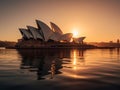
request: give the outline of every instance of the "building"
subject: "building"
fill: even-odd
[[[31,26],[27,26],[27,29],[21,28],[18,29],[20,30],[22,37],[22,39],[25,40],[33,39],[34,40],[40,40],[44,42],[48,42],[49,40],[58,41],[65,41],[70,42],[70,41],[72,38],[73,34],[71,33],[69,33],[63,34],[62,30],[55,24],[51,22],[50,21],[51,27],[51,28],[43,22],[39,20],[36,20],[36,21],[38,28],[33,27]]]
[[[74,43],[78,43],[83,44],[83,39],[84,41],[85,37],[80,37],[78,38],[73,38],[73,41]]]
[[[54,46],[66,46],[64,45],[68,46],[67,44],[63,45],[63,41],[65,43],[72,43],[70,42],[74,41],[74,43],[83,43],[83,41],[85,38],[86,37],[73,38],[73,34],[71,33],[65,33],[65,35],[62,31],[55,23],[51,22],[50,21],[51,28],[46,24],[43,22],[39,20],[36,20],[37,28],[32,26],[27,26],[27,29],[23,28],[19,28],[19,30],[22,36],[22,39],[19,39],[18,42],[16,46],[19,47],[48,47],[53,45]],[[48,45],[48,42],[56,42],[54,43],[49,43]],[[58,44],[60,45],[57,45]]]

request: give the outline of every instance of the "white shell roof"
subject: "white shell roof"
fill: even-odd
[[[30,32],[30,31],[26,29],[21,28],[19,29],[22,34],[22,36],[27,38],[28,39],[33,38],[33,37]]]
[[[87,37],[81,37],[77,38],[74,38],[74,40],[76,43],[80,43],[84,41],[83,40]]]
[[[56,32],[54,32],[50,37],[50,39],[55,41],[59,41],[62,35]]]
[[[60,39],[60,40],[64,40],[69,42],[71,39],[73,35],[72,33],[65,33],[67,34],[63,34]]]
[[[55,24],[51,22],[50,22],[52,30],[55,32],[60,33],[58,34],[63,34],[62,30]]]
[[[27,27],[30,31],[32,34],[34,39],[43,39],[43,38],[37,28],[31,26],[27,26]]]
[[[80,37],[79,36],[78,41],[81,42],[87,37]]]
[[[48,25],[47,26],[44,22],[37,20],[36,21],[38,28],[33,27],[31,26],[27,26],[28,29],[21,28],[19,29],[23,37],[24,38],[31,39],[29,38],[38,39],[42,39],[44,41],[48,41],[50,39],[56,41],[65,41],[69,42],[71,39],[73,35],[72,33],[68,33],[64,34],[63,33],[59,27],[55,24],[51,22],[50,22],[52,29],[53,30],[50,29]],[[81,42],[86,38],[84,37],[81,37],[77,38],[73,38],[75,42]]]
[[[44,35],[44,40],[47,41],[49,40],[49,38],[53,33],[53,31],[49,28],[50,27],[41,21],[37,20],[36,21],[42,31]]]

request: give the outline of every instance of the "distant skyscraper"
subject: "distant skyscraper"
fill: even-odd
[[[117,41],[118,45],[120,41],[119,40],[118,38]]]

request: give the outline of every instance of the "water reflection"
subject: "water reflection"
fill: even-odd
[[[55,72],[56,67],[55,66],[55,61],[52,61],[51,68],[51,79],[53,79]]]
[[[116,48],[118,49],[116,50],[117,52],[117,56],[119,62],[120,60],[120,48]]]
[[[84,61],[84,54],[83,54],[83,50],[77,50],[77,49],[75,49],[71,51],[71,58],[72,58],[73,69],[75,70],[77,69],[78,64],[83,64],[85,61]],[[81,62],[81,63],[80,62]],[[82,62],[83,62],[83,63]]]
[[[0,50],[0,78],[1,86],[4,87],[8,87],[8,89],[15,89],[19,87],[20,85],[20,89],[34,89],[38,88],[39,89],[44,89],[46,90],[46,85],[49,85],[48,90],[50,89],[52,90],[54,87],[60,90],[62,89],[77,90],[75,89],[89,90],[87,89],[94,90],[98,90],[96,89],[103,90],[109,89],[114,90],[118,90],[118,88],[120,88],[120,52],[119,48],[117,49],[111,49],[113,50],[107,49],[91,49],[87,50],[71,49],[61,49],[55,50],[57,49],[47,50],[27,50],[20,50],[16,51],[15,49],[10,49]],[[32,79],[44,80],[44,82],[39,81],[39,82]],[[16,82],[11,82],[11,80],[16,80]],[[25,86],[26,87],[21,87],[21,86]],[[58,83],[60,84],[55,84]],[[7,85],[2,85],[5,84]],[[27,87],[29,88],[24,88]],[[33,87],[34,87],[36,88],[32,88]]]
[[[79,50],[71,49],[73,50],[67,49],[57,49],[51,50],[51,49],[49,50],[43,49],[41,50],[18,50],[18,51],[22,58],[21,63],[21,67],[19,68],[24,69],[26,69],[30,71],[31,72],[36,72],[37,76],[38,81],[39,80],[46,79],[50,78],[48,79],[53,79],[55,75],[63,73],[61,71],[61,70],[63,67],[62,63],[63,64],[65,64],[64,60],[62,59],[66,58],[71,58],[69,57],[73,58],[71,60],[69,59],[68,62],[72,62],[73,64],[73,69],[76,70],[77,68],[78,60],[79,60],[83,61],[84,59],[84,57],[83,50]],[[66,65],[66,67],[70,67],[68,66]],[[77,57],[80,56],[79,58]]]
[[[119,55],[120,53],[120,48],[117,48],[117,55]]]
[[[87,50],[71,49],[41,49],[39,50],[18,50],[18,51],[21,56],[21,66],[20,68],[24,70],[28,70],[28,71],[36,74],[37,76],[37,80],[50,79],[52,79],[56,77],[56,75],[60,75],[61,74],[67,76],[69,76],[73,78],[79,78],[83,77],[79,74],[77,73],[83,72],[85,69],[88,70],[93,68],[93,70],[99,66],[101,69],[101,67],[105,67],[110,64],[114,65],[113,64],[115,63],[109,63],[114,61],[111,61],[117,58],[118,61],[119,59],[119,51],[118,49],[110,50],[112,49],[105,50],[96,50],[96,52],[93,51],[95,50]],[[105,53],[103,55],[103,52],[107,52]],[[100,54],[101,52],[102,51],[102,54]],[[115,56],[117,55],[118,57]],[[104,57],[105,59],[102,58]],[[99,61],[98,59],[99,57]],[[91,53],[88,53],[89,52]],[[85,54],[86,53],[88,54]],[[115,53],[117,54],[114,54]]]
[[[110,55],[112,56],[114,52],[114,49],[109,49]]]
[[[43,79],[47,79],[43,76],[50,75],[50,79],[53,79],[54,75],[63,73],[59,70],[62,68],[62,60],[60,60],[64,57],[70,57],[70,50],[68,49],[61,50],[59,49],[57,50],[18,50],[19,53],[22,57],[21,67],[19,68],[23,69],[27,69],[32,72],[36,72],[37,74],[37,79],[39,80]]]

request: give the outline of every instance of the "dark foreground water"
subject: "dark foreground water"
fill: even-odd
[[[119,49],[92,49],[88,50],[70,49],[61,49],[37,50],[25,50],[5,49],[0,49],[0,90],[120,90],[120,53]]]

